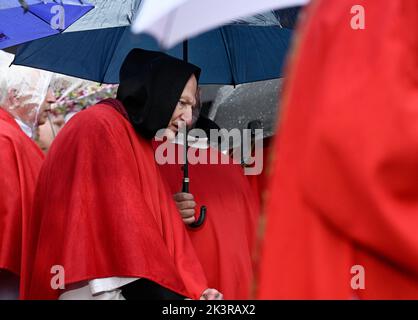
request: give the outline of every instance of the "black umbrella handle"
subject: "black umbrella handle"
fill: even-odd
[[[202,206],[200,209],[200,213],[199,217],[196,221],[189,225],[189,227],[195,229],[200,227],[204,222],[206,218],[206,213],[207,209],[206,206]]]
[[[195,229],[200,227],[204,222],[206,217],[206,213],[207,209],[206,206],[202,206],[200,209],[200,213],[199,217],[196,221],[189,225],[187,225],[191,228]],[[189,178],[185,177],[183,179],[182,192],[187,193],[189,193]]]

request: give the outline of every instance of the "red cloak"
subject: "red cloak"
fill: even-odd
[[[150,142],[138,136],[129,122],[109,104],[99,104],[79,113],[62,129],[53,144],[42,168],[37,186],[35,209],[31,223],[29,249],[25,252],[26,262],[23,274],[24,285],[22,297],[26,299],[56,299],[61,292],[51,288],[51,268],[55,265],[63,266],[65,273],[65,285],[91,279],[115,276],[137,277],[146,278],[182,295],[197,299],[208,286],[203,272],[174,203],[160,177]]]
[[[253,190],[256,194],[260,202],[261,208],[264,203],[265,193],[267,188],[267,184],[269,180],[270,173],[271,161],[270,157],[272,148],[273,141],[274,137],[268,137],[263,140],[263,145],[262,149],[263,159],[263,169],[261,173],[257,175],[248,175],[247,177]]]
[[[253,252],[256,224],[259,212],[258,202],[240,165],[232,164],[189,164],[190,192],[194,197],[197,204],[196,211],[198,217],[201,205],[207,206],[207,215],[204,224],[197,229],[188,228],[188,232],[200,261],[202,265],[210,287],[216,288],[223,293],[225,299],[248,299],[253,278],[252,253]],[[171,191],[170,196],[181,191],[183,174],[180,164],[166,164],[160,166],[163,177],[169,184]],[[200,157],[206,154],[205,159],[210,159],[210,152],[213,158],[218,157],[220,163],[221,156],[231,163],[231,160],[214,149],[200,149],[190,148],[189,153]],[[183,146],[176,145],[177,152],[183,155]]]
[[[360,1],[340,0],[313,2],[304,25],[301,41],[286,84],[283,111],[275,153],[274,172],[269,190],[265,239],[259,277],[258,299],[348,299],[354,297],[365,299],[418,298],[418,36],[418,2],[414,0],[395,1],[389,0],[366,0]],[[349,23],[359,24],[359,6],[351,13],[355,4],[361,4],[365,14],[365,29],[354,30]],[[359,278],[364,274],[364,290]],[[364,267],[364,273],[357,270],[357,265]]]
[[[0,222],[0,269],[4,269],[20,276],[21,265],[22,239],[26,233],[27,219],[31,211],[33,202],[33,195],[35,190],[36,182],[44,157],[41,151],[38,147],[20,128],[14,119],[7,112],[0,108]]]

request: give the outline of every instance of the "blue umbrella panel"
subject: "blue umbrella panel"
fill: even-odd
[[[20,4],[19,0],[0,0],[0,49],[6,48],[33,40],[57,34],[63,31],[88,12],[95,7],[85,1],[73,0],[51,1],[53,0],[25,0],[27,5],[26,9]]]
[[[200,84],[238,84],[278,78],[282,76],[282,70],[292,37],[292,31],[278,26],[227,25],[223,27],[210,31],[188,40],[188,61],[200,67],[202,71]],[[14,64],[29,66],[93,81],[113,84],[119,82],[119,70],[126,55],[134,48],[159,51],[160,49],[156,41],[148,35],[133,35],[128,27],[113,28],[64,33],[50,37],[33,41],[18,48]],[[166,52],[182,60],[183,56],[183,45],[181,44]]]

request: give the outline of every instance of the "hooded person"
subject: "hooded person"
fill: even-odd
[[[154,299],[175,298],[210,299],[223,297],[214,289],[207,289],[207,281],[176,209],[174,201],[169,196],[155,162],[151,140],[158,130],[168,127],[173,113],[178,107],[178,100],[184,90],[196,90],[199,68],[162,53],[135,49],[127,55],[120,71],[120,84],[116,99],[107,99],[78,113],[66,124],[52,144],[41,171],[36,191],[36,199],[25,255],[24,285],[21,298],[26,299]]]
[[[32,140],[34,130],[37,125],[45,121],[44,107],[43,103],[52,74],[39,70],[16,66],[9,66],[14,56],[0,50],[0,176],[0,299],[17,299],[19,295],[19,279],[21,272],[21,254],[29,216],[32,209],[33,197],[37,178],[44,158],[42,152]]]
[[[190,193],[182,192],[182,164],[172,160],[181,159],[184,152],[184,137],[183,132],[179,134],[176,143],[175,151],[169,155],[170,151],[174,149],[167,145],[159,144],[156,156],[165,154],[163,149],[167,149],[167,158],[159,165],[164,178],[168,183],[184,222],[188,226],[187,230],[206,275],[210,287],[215,287],[221,291],[225,299],[234,300],[248,299],[253,275],[252,255],[257,219],[259,212],[258,202],[239,163],[234,164],[230,157],[218,151],[217,146],[220,128],[213,121],[200,116],[194,126],[190,110],[189,117],[182,119],[190,127],[194,127],[188,136],[189,141],[188,146],[189,163],[188,168],[190,180]],[[200,209],[203,205],[207,210],[206,217],[202,225],[197,228],[192,228],[191,224],[196,222],[200,214]],[[210,135],[210,130],[216,130],[217,135]],[[194,138],[194,132],[201,137]]]

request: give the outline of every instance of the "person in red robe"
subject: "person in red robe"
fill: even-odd
[[[378,1],[368,0],[360,1],[313,1],[308,11],[286,85],[282,118],[275,147],[275,158],[267,206],[266,228],[260,268],[257,297],[262,299],[418,299],[418,293],[418,71],[418,2],[414,0],[395,1],[387,0]]]
[[[171,192],[182,215],[184,223],[189,226],[193,223],[200,214],[200,208],[204,205],[207,209],[206,218],[203,224],[197,228],[188,227],[187,229],[198,257],[201,262],[210,287],[218,288],[223,294],[224,299],[248,299],[253,278],[253,271],[252,256],[255,243],[255,235],[257,219],[259,214],[258,200],[244,174],[243,168],[238,164],[233,164],[232,159],[213,148],[204,141],[192,144],[189,148],[189,154],[198,159],[207,159],[201,163],[189,164],[190,193],[181,193],[183,173],[181,164],[177,163],[171,164],[167,163],[160,166],[163,177],[169,184]],[[183,155],[185,145],[176,145],[174,156]],[[188,116],[183,119],[188,126],[192,125],[191,111]],[[217,159],[216,163],[210,163],[210,159]],[[183,139],[179,139],[180,144]]]
[[[2,67],[6,66],[0,75],[0,299],[17,299],[19,295],[19,280],[21,273],[21,255],[26,233],[28,220],[32,209],[36,181],[44,158],[41,151],[32,139],[32,125],[44,124],[46,120],[46,111],[50,106],[46,103],[40,107],[51,76],[40,71],[22,67],[14,67],[8,68],[12,58],[5,53],[0,51]]]
[[[35,207],[31,221],[22,275],[24,283],[21,298],[26,299],[140,299],[168,298],[219,299],[223,296],[216,289],[208,289],[207,281],[174,203],[168,192],[155,163],[151,140],[158,130],[165,128],[174,134],[177,130],[173,116],[179,108],[180,95],[194,96],[200,71],[197,67],[162,53],[135,49],[127,55],[120,72],[120,84],[116,99],[109,99],[76,114],[63,128],[52,144],[41,171],[36,191]]]

